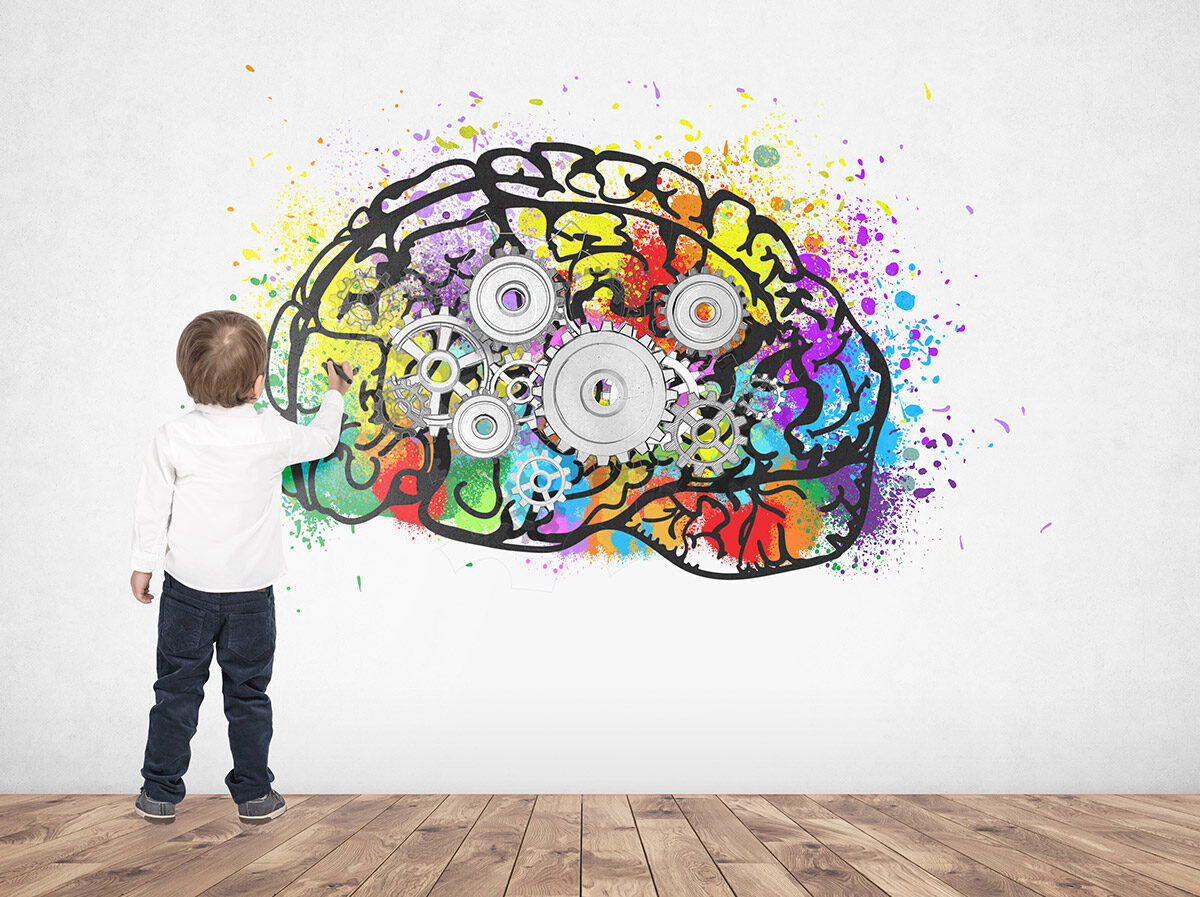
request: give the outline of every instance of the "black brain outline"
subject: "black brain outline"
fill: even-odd
[[[526,552],[559,552],[602,530],[620,529],[688,572],[719,579],[754,577],[827,562],[843,554],[860,534],[870,499],[875,447],[887,417],[892,381],[882,354],[829,281],[806,269],[783,228],[730,189],[708,192],[699,180],[680,167],[615,150],[597,151],[569,143],[539,142],[524,150],[506,147],[483,151],[476,160],[450,159],[383,187],[315,257],[272,322],[271,343],[288,351],[283,401],[269,388],[270,402],[289,420],[316,410],[299,404],[300,375],[308,336],[317,333],[343,340],[384,342],[372,334],[347,332],[331,312],[371,301],[370,291],[329,303],[342,270],[372,259],[374,275],[384,283],[410,283],[403,313],[422,300],[458,313],[465,305],[466,281],[481,256],[529,247],[517,221],[521,210],[538,209],[545,218],[545,240],[572,285],[578,269],[606,251],[630,255],[649,271],[651,261],[635,247],[629,229],[653,227],[665,250],[660,266],[667,269],[693,243],[702,251],[697,265],[711,264],[738,276],[757,312],[740,343],[713,358],[701,379],[719,384],[722,397],[731,398],[738,370],[764,346],[777,347],[753,368],[756,376],[792,375],[784,388],[798,410],[782,434],[796,469],[780,471],[770,465],[781,453],[760,451],[748,440],[739,464],[714,479],[694,478],[686,467],[673,482],[638,491],[664,463],[652,454],[612,467],[574,465],[579,478],[593,487],[575,497],[601,493],[623,475],[618,515],[562,533],[549,532],[544,514],[515,520],[500,473],[501,458],[493,459],[491,483],[495,506],[471,514],[499,518],[499,527],[484,534],[448,525],[431,514],[429,503],[447,483],[452,450],[445,433],[423,438],[420,462],[393,472],[376,505],[368,512],[344,513],[319,488],[317,462],[293,466],[284,493],[342,523],[359,523],[387,511],[411,513],[429,531],[455,540]],[[377,369],[364,371],[354,396],[368,419],[344,421],[343,441],[324,465],[341,464],[345,482],[360,492],[375,488],[383,466],[372,454],[366,476],[354,474],[365,453],[385,454],[408,436],[382,424],[374,405],[388,365],[385,345]],[[615,276],[587,279],[591,286],[569,293],[568,314],[582,322],[584,302],[605,290],[610,311],[660,338],[669,336],[661,321],[662,300],[669,286],[649,285],[642,297],[627,295],[628,284]],[[820,483],[823,549],[806,557],[788,554],[787,498],[810,494]],[[602,237],[561,227],[577,214],[611,216],[628,245],[605,245]],[[711,243],[717,229],[730,223],[744,228],[746,236],[733,254]],[[718,559],[736,554],[737,569],[703,569],[704,547]],[[648,521],[667,526],[679,542],[670,546],[642,526]],[[461,481],[449,492],[465,509]],[[759,514],[775,526],[765,542]]]

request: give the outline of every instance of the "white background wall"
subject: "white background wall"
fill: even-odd
[[[476,89],[498,115],[579,75],[570,98],[580,128],[649,133],[742,88],[784,100],[824,140],[906,150],[875,183],[921,206],[903,225],[915,245],[959,273],[966,333],[943,353],[941,370],[962,420],[1015,419],[1013,433],[971,456],[959,489],[930,515],[928,548],[899,571],[846,581],[812,570],[738,584],[707,582],[655,561],[554,581],[525,575],[519,556],[399,539],[386,522],[335,536],[326,552],[296,551],[280,594],[272,766],[284,791],[1200,791],[1200,600],[1197,596],[1197,294],[1199,7],[1193,3],[737,3],[552,3],[263,5],[6,3],[0,17],[3,82],[3,254],[0,617],[0,792],[136,792],[153,678],[156,609],[137,604],[127,590],[130,515],[138,467],[153,428],[187,401],[172,355],[181,326],[237,289],[247,217],[269,218],[282,173],[246,164],[263,153],[304,161],[316,136],[344,126],[370,144]],[[187,781],[192,792],[219,792],[229,759],[214,672]],[[664,105],[610,114],[611,99],[627,78],[658,83]]]

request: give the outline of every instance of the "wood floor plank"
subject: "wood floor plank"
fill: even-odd
[[[15,853],[27,846],[46,842],[87,829],[101,822],[132,812],[134,797],[121,796],[88,808],[81,808],[77,813],[63,813],[41,818],[33,816],[26,827],[0,838],[0,857]]]
[[[644,850],[639,839],[627,796],[615,794],[583,795],[582,803],[581,897],[656,897]]]
[[[475,897],[502,897],[512,874],[517,855],[536,800],[536,795],[494,795],[446,867],[430,892],[430,897],[460,897],[468,893]]]
[[[279,892],[275,897],[343,897],[350,894],[364,882],[387,858],[445,799],[445,795],[410,795],[402,797]]]
[[[1151,803],[1125,795],[1111,794],[1092,794],[1087,797],[1096,802],[1121,808],[1144,815],[1149,818],[1171,823],[1190,829],[1200,831],[1200,826],[1196,826],[1190,814],[1162,805]]]
[[[1200,795],[1190,794],[1130,794],[1129,797],[1144,801],[1178,809],[1193,816],[1200,822]]]
[[[815,897],[888,897],[875,884],[816,839],[763,797],[755,795],[719,795],[719,797],[755,836],[800,883]]]
[[[147,823],[123,836],[109,840],[73,855],[65,860],[37,867],[4,881],[2,892],[7,897],[38,897],[53,890],[57,895],[81,891],[89,895],[104,892],[104,882],[110,880],[102,871],[133,858],[140,858],[153,848],[185,832],[209,823],[220,814],[227,813],[233,806],[231,801],[213,796],[189,798],[187,812],[178,814],[176,822],[169,825],[155,825]]]
[[[958,796],[926,795],[906,795],[905,799],[956,821],[975,832],[1009,844],[1030,855],[1119,895],[1131,894],[1140,897],[1180,897],[1186,892],[1113,863],[1039,832],[1030,830],[952,798]]]
[[[275,894],[293,881],[310,867],[333,851],[335,847],[370,822],[397,800],[397,796],[359,795],[232,874],[202,892],[205,897],[256,897]]]
[[[130,804],[130,812],[103,821],[82,830],[46,841],[29,844],[15,845],[0,857],[0,879],[49,863],[63,860],[86,849],[131,832],[147,824],[144,820],[134,814]]]
[[[579,897],[581,889],[580,854],[582,818],[582,801],[580,795],[549,794],[537,796],[507,888],[504,892],[505,897]]]
[[[1142,850],[1159,858],[1200,869],[1200,831],[1168,823],[1113,806],[1088,802],[1082,798],[1048,795],[1012,795],[1007,796],[1020,805],[1046,816],[1073,824],[1084,830],[1098,833],[1114,841]]]
[[[450,795],[379,865],[354,893],[355,897],[425,897],[489,802],[489,795]]]
[[[1190,893],[1200,894],[1200,869],[1164,860],[1160,857],[1130,845],[1123,844],[1098,831],[1081,828],[1078,824],[1051,818],[1021,805],[1017,796],[1001,795],[956,795],[955,799],[1031,831],[1040,833],[1113,864],[1134,870]]]
[[[0,811],[0,845],[7,843],[10,837],[22,831],[38,825],[80,816],[104,805],[119,805],[124,801],[132,803],[134,797],[109,794],[99,795],[44,795],[41,800],[32,797],[25,803],[8,811]]]
[[[811,897],[811,895],[723,802],[713,795],[675,795],[675,801],[735,894],[756,897]]]
[[[813,800],[958,891],[969,897],[1038,897],[1035,891],[930,837],[914,830],[895,819],[849,795],[835,796],[810,795]]]
[[[799,825],[870,879],[891,897],[964,897],[961,893],[888,848],[853,825],[832,813],[808,797],[801,795],[763,795],[772,803]]]
[[[856,795],[855,798],[916,830],[981,863],[1047,897],[1113,897],[1113,891],[1101,887],[1042,860],[895,795]]]
[[[669,795],[629,795],[630,805],[659,897],[733,897],[733,893],[716,865],[675,802]]]
[[[101,863],[103,868],[74,879],[54,892],[54,897],[117,897],[165,873],[245,831],[247,827],[236,818],[236,806],[226,795],[210,798],[207,811],[202,811],[189,799],[177,813],[177,822],[167,825],[154,825],[139,819],[140,828],[121,838],[109,840],[70,857],[70,862],[91,860]],[[139,847],[131,852],[125,850],[124,845],[129,838],[138,839]],[[307,798],[288,796],[289,812]]]
[[[194,897],[325,817],[352,799],[353,795],[314,795],[298,806],[290,806],[284,815],[265,824],[257,825],[238,824],[244,829],[234,837],[212,846],[201,854],[142,884],[125,893],[127,897],[162,897],[165,893],[175,897]]]

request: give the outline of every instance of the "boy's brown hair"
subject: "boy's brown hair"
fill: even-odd
[[[190,396],[197,403],[233,407],[254,400],[253,389],[257,375],[265,374],[268,358],[266,335],[262,326],[254,319],[244,314],[230,310],[217,310],[200,314],[185,327],[179,339],[176,356],[177,366]]]

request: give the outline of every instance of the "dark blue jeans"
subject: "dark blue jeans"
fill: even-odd
[[[190,741],[195,731],[214,649],[222,672],[224,703],[233,767],[225,780],[233,800],[239,803],[266,795],[274,778],[267,764],[269,745],[273,733],[271,704],[266,692],[272,673],[276,634],[273,585],[259,591],[215,593],[189,588],[165,572],[159,607],[156,698],[149,715],[149,729],[142,774],[149,799],[178,803],[186,793],[183,778],[190,761]]]

